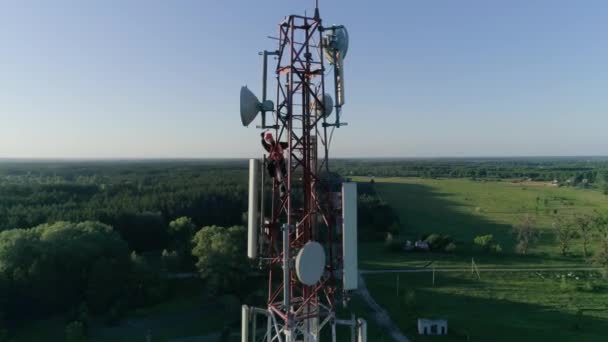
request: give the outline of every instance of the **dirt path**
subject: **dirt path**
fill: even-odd
[[[395,341],[400,342],[409,342],[406,336],[402,334],[400,330],[394,323],[391,319],[386,310],[381,307],[373,298],[370,294],[366,287],[365,282],[361,274],[359,276],[359,287],[358,292],[361,297],[367,304],[373,312],[373,317],[377,324],[383,328]],[[368,340],[372,341],[371,340],[368,335]]]
[[[478,267],[476,271],[483,272],[564,272],[587,271],[598,271],[602,268],[594,267],[561,267],[558,266],[554,267]],[[470,272],[472,268],[456,267],[443,267],[441,268],[418,268],[396,269],[365,270],[360,270],[360,274],[372,274],[395,273],[415,273],[438,272]]]

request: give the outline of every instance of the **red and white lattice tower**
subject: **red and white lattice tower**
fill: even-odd
[[[344,102],[343,68],[342,61],[347,51],[348,35],[342,26],[323,27],[317,6],[313,16],[290,15],[278,24],[277,50],[264,52],[262,103],[245,86],[241,91],[241,116],[244,125],[248,125],[261,112],[262,129],[271,131],[277,142],[285,142],[289,146],[284,152],[286,171],[282,181],[287,193],[281,194],[277,177],[264,181],[268,161],[250,160],[249,226],[248,257],[259,260],[268,273],[268,299],[266,308],[243,307],[243,341],[315,342],[326,336],[336,341],[336,324],[350,325],[352,342],[358,335],[361,342],[365,340],[365,322],[351,317],[343,321],[336,317],[337,302],[346,302],[349,291],[357,288],[356,239],[356,187],[354,183],[343,183],[330,173],[329,164],[330,141],[334,129],[346,124],[340,122],[341,107]],[[276,107],[266,98],[267,76],[270,56],[275,62]],[[334,106],[331,96],[327,95],[325,75],[331,72],[333,76],[330,80],[336,98],[334,118],[329,119]],[[260,314],[266,317],[260,329],[257,319]]]

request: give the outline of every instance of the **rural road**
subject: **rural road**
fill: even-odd
[[[359,286],[358,293],[364,301],[365,301],[372,311],[373,317],[377,324],[383,328],[395,341],[400,342],[409,342],[406,336],[403,335],[400,330],[391,319],[386,310],[381,307],[373,298],[367,289],[363,277],[359,274]]]
[[[539,267],[535,268],[527,267],[478,267],[476,271],[483,272],[561,272],[584,271],[598,271],[602,269],[598,267],[560,267]],[[360,274],[374,274],[397,273],[411,273],[440,272],[471,272],[471,267],[443,267],[441,268],[417,268],[391,269],[367,270],[360,270]]]
[[[586,271],[599,271],[602,269],[598,267],[583,267],[561,266],[554,266],[552,267],[479,267],[476,269],[480,272],[548,272],[555,271],[559,272]],[[389,269],[367,270],[363,269],[359,271],[362,274],[404,273],[416,273],[433,272],[433,268],[429,267],[421,267],[417,268],[407,268],[397,269],[393,268]],[[183,273],[168,273],[164,276],[170,279],[179,279],[196,278],[200,277],[200,274],[195,272],[185,272]],[[435,268],[435,272],[471,272],[471,267],[463,267],[455,266],[453,267],[447,267]]]

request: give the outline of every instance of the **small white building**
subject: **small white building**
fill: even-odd
[[[426,251],[430,250],[429,244],[425,241],[419,240],[417,241],[416,241],[414,245],[415,249],[419,250]]]
[[[418,333],[421,335],[448,335],[448,321],[444,319],[424,319],[418,318]]]

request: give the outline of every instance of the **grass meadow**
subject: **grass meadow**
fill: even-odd
[[[360,269],[383,269],[432,266],[438,267],[470,268],[472,258],[478,267],[507,267],[528,268],[589,266],[589,262],[583,258],[580,240],[574,242],[569,255],[562,257],[552,229],[552,224],[557,216],[570,216],[608,210],[608,197],[596,191],[575,188],[555,187],[545,183],[527,183],[476,181],[461,179],[375,178],[375,187],[378,195],[393,207],[401,221],[401,236],[413,240],[426,233],[450,234],[456,240],[457,250],[454,254],[388,252],[381,242],[361,244]],[[367,286],[378,303],[387,309],[394,321],[412,341],[545,341],[606,341],[608,328],[608,284],[598,272],[535,272],[481,272],[480,278],[469,272],[436,273],[434,286],[432,282],[432,273],[401,273],[397,288],[397,274],[365,274]],[[517,255],[514,250],[516,241],[511,231],[513,226],[525,214],[533,215],[542,234],[538,242],[533,245],[528,255]],[[446,337],[423,337],[416,334],[416,318],[448,318],[450,335]],[[481,253],[471,247],[474,236],[492,234],[501,245],[504,251],[495,254]],[[356,181],[369,183],[370,178],[360,177]]]

